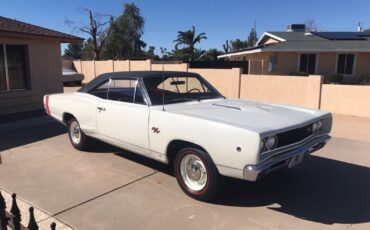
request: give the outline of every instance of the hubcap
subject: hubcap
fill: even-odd
[[[197,156],[193,154],[187,154],[181,159],[180,166],[180,170],[182,179],[188,188],[193,191],[198,191],[202,190],[205,186],[207,182],[207,173],[206,168],[203,163],[201,159]]]
[[[70,135],[73,143],[78,144],[80,143],[81,139],[81,132],[80,127],[77,121],[73,121],[70,125]]]

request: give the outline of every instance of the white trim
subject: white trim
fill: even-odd
[[[235,56],[246,54],[257,53],[262,52],[262,49],[251,49],[253,50],[239,51],[241,52],[229,53],[217,56],[218,59],[221,58]]]
[[[336,55],[336,59],[335,68],[334,72],[337,74],[340,74],[344,76],[345,77],[352,77],[356,76],[356,72],[357,58],[357,52],[337,52]],[[352,54],[354,55],[352,71],[352,74],[346,74],[338,73],[338,59],[340,54]],[[345,64],[346,66],[347,57],[345,60]],[[345,65],[344,67],[344,73],[345,71]]]
[[[286,41],[286,40],[273,34],[266,32],[264,32],[260,39],[256,42],[255,46],[258,46],[261,41],[267,36],[268,36],[274,39],[282,42]]]

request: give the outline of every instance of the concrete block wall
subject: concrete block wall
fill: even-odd
[[[203,77],[209,82],[225,96],[231,98],[240,98],[240,84],[241,70],[240,68],[226,69],[193,69],[191,68],[187,71],[200,74]]]
[[[324,84],[322,85],[321,102],[320,107],[321,109],[335,113],[354,116],[365,117],[370,118],[370,86],[344,85]]]
[[[246,99],[262,101],[296,105],[315,109],[319,108],[320,90],[322,77],[320,76],[299,77],[289,76],[263,75],[242,75],[241,80],[241,98]]]
[[[240,68],[226,69],[201,69],[189,68],[187,64],[152,64],[150,60],[139,61],[135,60],[115,61],[110,60],[106,61],[74,61],[75,69],[84,74],[85,78],[84,83],[88,82],[100,74],[108,72],[129,71],[155,70],[195,72],[202,76],[220,91],[223,95],[227,97],[278,103],[295,105],[310,108],[326,110],[335,113],[370,118],[370,86],[330,85],[322,84],[322,76],[315,75],[311,75],[307,77],[297,76],[257,75],[242,75]]]

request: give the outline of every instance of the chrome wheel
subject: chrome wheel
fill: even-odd
[[[201,191],[206,186],[207,182],[207,171],[205,166],[202,160],[197,156],[193,154],[186,154],[181,160],[180,165],[180,169],[181,177],[186,186],[191,190],[195,192]]]
[[[69,132],[71,139],[74,144],[79,144],[81,141],[81,130],[79,125],[77,121],[75,120],[71,122]]]

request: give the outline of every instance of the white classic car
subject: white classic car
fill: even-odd
[[[87,150],[94,138],[108,143],[174,166],[175,175],[182,190],[191,197],[201,200],[214,199],[220,190],[221,175],[253,181],[270,172],[282,167],[292,167],[302,162],[304,156],[323,147],[330,138],[329,134],[332,124],[332,114],[323,111],[290,106],[242,100],[227,99],[198,74],[185,72],[165,72],[144,71],[142,72],[116,72],[101,75],[75,93],[54,94],[44,96],[44,105],[47,113],[67,126],[71,143],[77,150]]]

